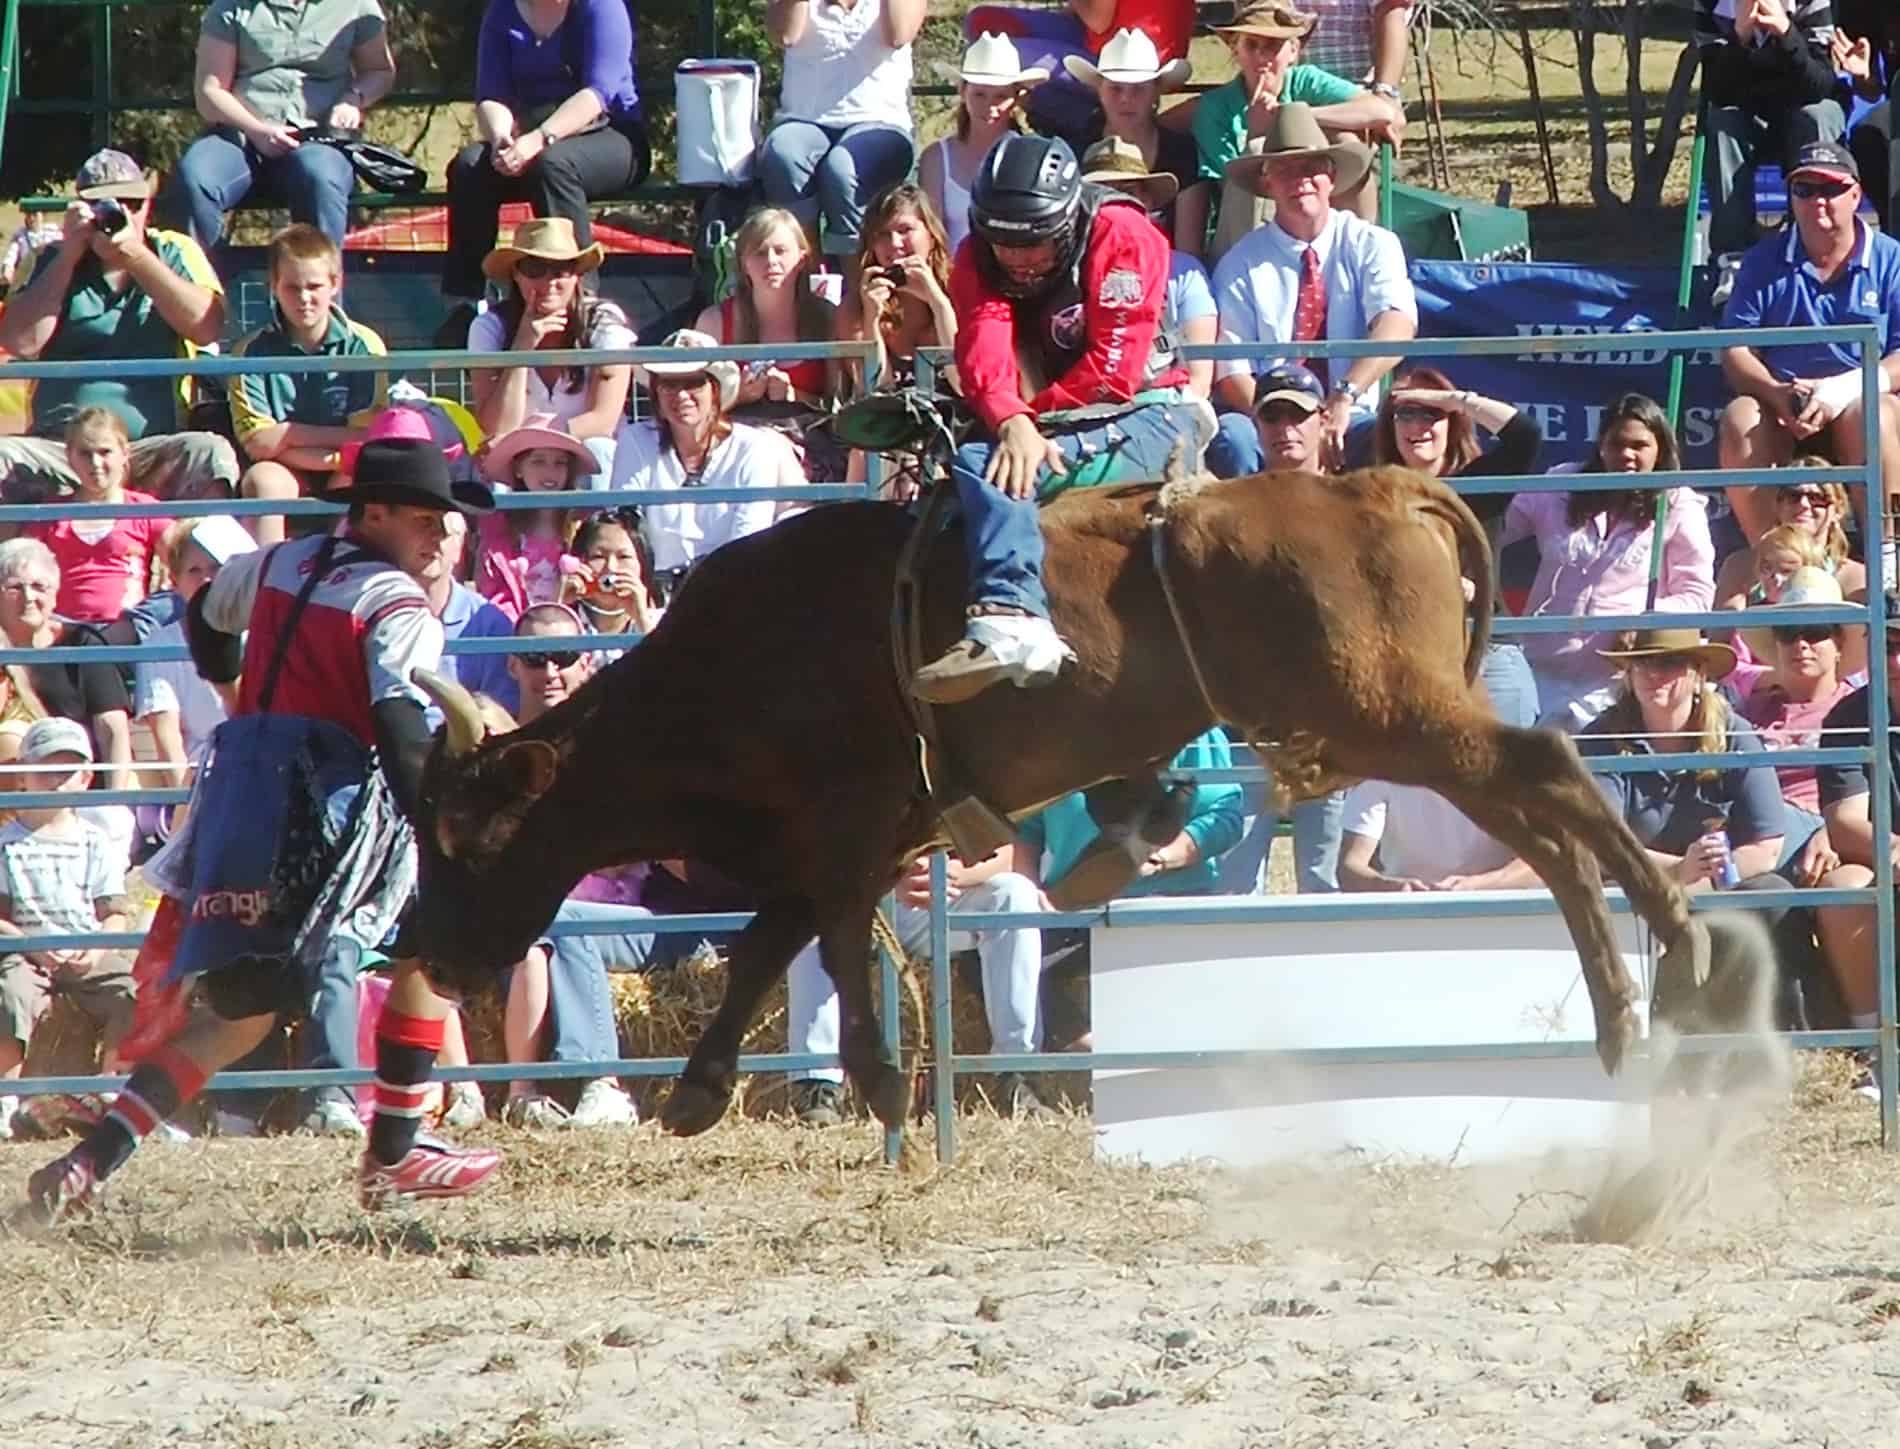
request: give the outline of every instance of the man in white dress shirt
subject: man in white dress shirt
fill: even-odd
[[[1281,342],[1326,339],[1408,340],[1417,333],[1417,302],[1397,235],[1331,206],[1334,190],[1351,188],[1371,164],[1370,150],[1357,141],[1329,142],[1305,104],[1281,104],[1258,155],[1244,156],[1227,165],[1228,179],[1275,202],[1275,218],[1246,235],[1221,258],[1213,278],[1222,342]],[[1264,459],[1252,416],[1257,374],[1273,366],[1276,358],[1217,362],[1212,396],[1221,413],[1219,432],[1207,451],[1207,467],[1218,476],[1235,477],[1262,471]],[[1322,377],[1328,387],[1324,433],[1328,467],[1346,465],[1348,433],[1369,429],[1377,406],[1376,385],[1401,360],[1397,356],[1345,359],[1298,358]]]

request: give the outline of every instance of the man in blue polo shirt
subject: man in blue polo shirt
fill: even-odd
[[[1889,500],[1900,486],[1900,380],[1900,244],[1855,216],[1863,192],[1853,154],[1838,142],[1822,141],[1803,146],[1787,176],[1793,228],[1761,240],[1745,254],[1722,320],[1726,329],[1873,324],[1879,336],[1880,460],[1883,497]],[[1723,410],[1718,437],[1719,462],[1724,468],[1785,466],[1796,452],[1819,453],[1847,466],[1864,462],[1861,368],[1857,349],[1846,342],[1759,349],[1740,345],[1723,351],[1723,373],[1738,396]],[[1774,523],[1773,488],[1742,486],[1725,490],[1751,545]],[[1856,509],[1864,520],[1868,501],[1855,492]]]

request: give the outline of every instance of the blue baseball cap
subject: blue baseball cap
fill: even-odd
[[[1277,400],[1293,402],[1308,412],[1316,412],[1325,405],[1327,388],[1312,371],[1303,365],[1281,362],[1257,378],[1255,412],[1262,411],[1270,403]]]
[[[1786,173],[1788,179],[1809,175],[1858,184],[1861,180],[1855,158],[1847,147],[1837,142],[1816,141],[1804,145],[1798,152],[1794,163]]]

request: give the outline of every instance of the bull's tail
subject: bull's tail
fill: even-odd
[[[1473,611],[1465,659],[1465,674],[1468,684],[1476,683],[1490,638],[1495,600],[1495,562],[1487,533],[1468,504],[1444,480],[1416,474],[1424,494],[1418,503],[1421,510],[1442,520],[1452,530],[1462,574],[1472,580],[1474,587]]]

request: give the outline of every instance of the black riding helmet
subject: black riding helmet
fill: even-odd
[[[988,153],[970,190],[969,227],[978,238],[992,246],[1029,246],[1055,241],[1058,261],[1045,281],[1051,281],[1067,269],[1079,240],[1077,224],[1083,192],[1080,168],[1073,152],[1064,140],[1011,132],[998,141]],[[1026,295],[1041,290],[1042,283],[1027,291],[1015,286],[1000,268],[987,268],[995,285],[1006,295]]]

